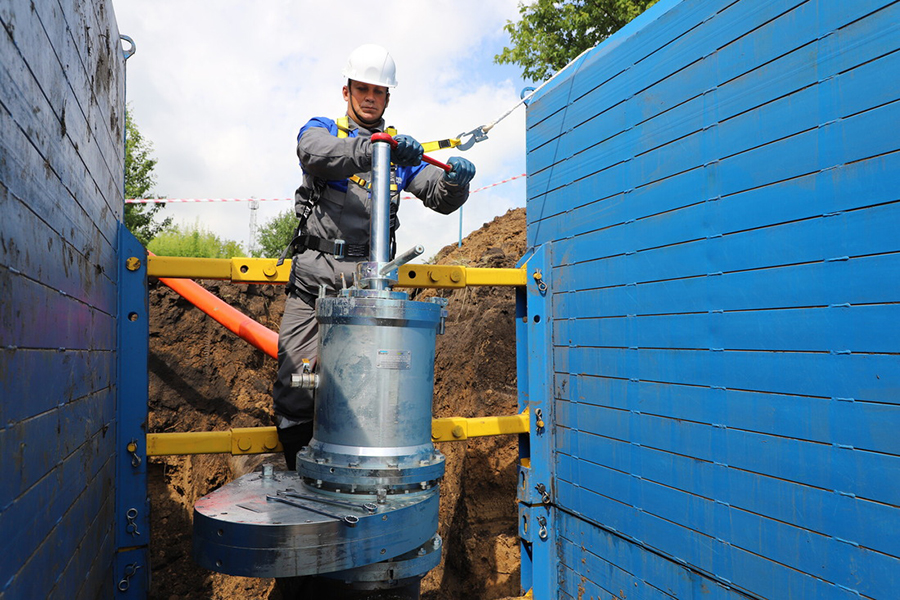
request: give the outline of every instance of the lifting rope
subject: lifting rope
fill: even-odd
[[[580,60],[587,52],[594,49],[594,45],[586,49],[564,67],[558,71],[536,88],[527,87],[523,89],[520,100],[497,118],[487,124],[479,126],[468,132],[459,134],[457,138],[461,139],[468,136],[468,139],[458,145],[459,150],[466,151],[475,144],[484,140],[489,139],[487,135],[489,131],[507,117],[517,108],[523,104],[527,104],[531,99],[536,94],[558,76],[569,68],[573,64]]]

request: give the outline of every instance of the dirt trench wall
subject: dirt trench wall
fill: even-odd
[[[151,431],[211,431],[238,427],[271,425],[271,389],[276,362],[243,342],[161,284],[151,285],[150,373]],[[423,599],[446,600],[463,597],[497,599],[519,594],[519,562],[515,502],[517,439],[513,435],[440,444],[448,466],[442,486],[439,532],[445,540],[442,561],[423,581]],[[515,294],[511,288],[469,288],[451,291],[421,290],[419,298],[439,294],[450,299],[447,327],[437,344],[434,415],[470,417],[514,414],[516,408],[515,335]],[[151,461],[150,479],[152,514],[152,598],[279,598],[271,580],[230,577],[203,570],[190,559],[192,505],[197,498],[270,460],[285,468],[281,456],[248,456],[201,455],[190,457],[164,457]],[[526,248],[524,208],[499,217],[465,239],[462,248],[447,246],[435,259],[437,263],[481,267],[513,267]],[[206,287],[235,307],[276,331],[283,311],[284,295],[281,286],[254,286],[205,282]]]

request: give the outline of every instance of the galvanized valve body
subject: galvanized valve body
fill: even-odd
[[[238,576],[280,577],[341,572],[333,577],[351,585],[374,589],[421,577],[440,562],[440,540],[436,537],[439,500],[439,482],[444,472],[444,458],[431,443],[431,408],[433,392],[435,338],[446,316],[445,301],[410,302],[404,292],[350,289],[335,298],[318,299],[319,343],[314,435],[310,445],[297,454],[297,473],[249,474],[200,499],[195,505],[194,536],[195,559],[205,568]],[[405,577],[379,580],[382,575],[400,573]]]
[[[308,368],[294,376],[295,385],[316,391],[313,439],[297,456],[297,471],[246,475],[197,501],[194,513],[194,557],[202,567],[234,575],[279,578],[323,573],[352,591],[405,590],[403,598],[417,598],[420,578],[439,563],[441,541],[437,533],[440,480],[444,473],[444,459],[430,441],[436,334],[443,333],[446,301],[438,297],[429,302],[409,301],[407,293],[391,291],[397,267],[423,252],[418,246],[389,262],[389,145],[374,142],[374,174],[370,261],[358,265],[358,287],[342,290],[338,297],[319,296],[316,304],[319,338],[316,374]]]
[[[406,293],[381,290],[347,290],[336,298],[320,298],[316,304],[319,324],[319,386],[317,393],[314,433],[311,444],[297,455],[297,470],[307,483],[320,489],[344,493],[387,495],[426,490],[435,486],[444,473],[444,459],[431,443],[431,403],[433,394],[435,337],[447,313],[441,303],[408,301]]]

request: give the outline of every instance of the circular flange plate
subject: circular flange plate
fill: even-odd
[[[386,560],[416,549],[432,538],[437,530],[439,491],[435,488],[422,492],[389,496],[372,514],[363,508],[354,508],[287,497],[290,501],[334,515],[330,516],[271,499],[292,490],[303,495],[316,496],[316,491],[304,484],[296,473],[283,471],[266,480],[260,473],[246,475],[199,499],[194,506],[194,559],[204,568],[232,575],[254,577],[287,577],[325,573],[353,568]],[[340,518],[344,516],[356,517],[358,521],[353,526]],[[370,501],[355,495],[351,502],[362,503]],[[320,497],[334,500],[335,494]]]

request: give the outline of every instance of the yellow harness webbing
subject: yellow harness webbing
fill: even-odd
[[[348,138],[350,130],[349,117],[345,115],[337,119],[336,123],[338,131],[337,136],[339,138]],[[397,135],[397,129],[391,126],[385,128],[385,132],[392,136],[392,137]]]
[[[349,117],[345,115],[337,120],[336,123],[338,131],[336,136],[339,138],[345,138],[349,137],[350,128],[349,123]],[[351,175],[348,179],[367,190],[371,190],[371,183],[356,175]],[[392,127],[387,127],[385,132],[394,137],[396,134],[396,129]],[[392,193],[398,191],[397,185],[392,183],[390,188]]]
[[[442,149],[458,147],[461,143],[461,140],[457,138],[448,138],[441,140],[433,141],[422,143],[424,153],[431,153]]]
[[[424,153],[429,153],[444,149],[458,147],[462,141],[458,138],[447,138],[441,140],[431,141],[422,143]],[[343,116],[337,120],[338,133],[337,137],[342,138],[348,137],[350,129],[348,116]],[[385,132],[392,136],[397,136],[397,130],[392,127],[387,127]]]

